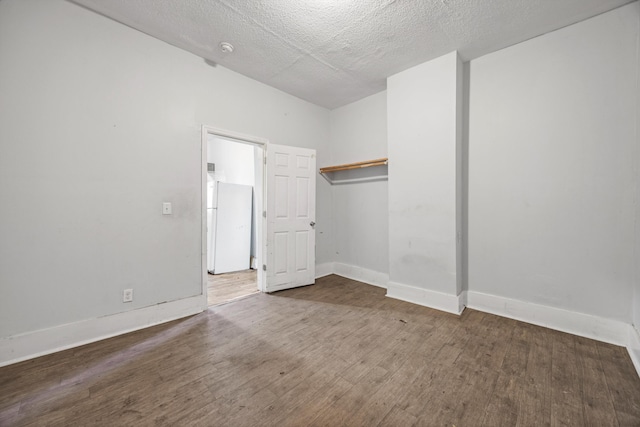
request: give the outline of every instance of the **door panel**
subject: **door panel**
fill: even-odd
[[[269,144],[267,148],[267,278],[266,292],[270,292],[315,283],[315,171],[316,163],[315,150]]]
[[[305,231],[296,231],[296,243],[295,247],[297,252],[296,253],[296,271],[299,272],[308,270],[309,266],[308,259],[308,252],[306,249],[309,243],[309,232]]]

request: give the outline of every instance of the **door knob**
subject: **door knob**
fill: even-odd
[[[316,223],[312,221],[311,223],[310,221],[310,226],[313,227],[314,227]]]

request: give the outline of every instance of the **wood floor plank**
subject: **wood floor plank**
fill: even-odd
[[[522,391],[520,395],[518,425],[529,426],[537,425],[542,426],[551,426],[551,395],[552,347],[550,334],[543,328],[526,324],[521,324],[522,338],[529,344],[529,349]]]
[[[520,404],[522,399],[524,377],[526,371],[530,347],[529,343],[521,338],[521,330],[517,328],[512,333],[508,342],[508,347],[498,373],[496,384],[484,411],[484,416],[481,424],[487,426],[504,425],[517,425],[521,412]]]
[[[289,410],[273,425],[293,427],[304,426],[309,425],[318,415],[326,411],[351,389],[353,385],[340,377],[336,377],[334,381],[329,383],[309,396],[303,404],[299,402],[294,410]],[[282,406],[286,408],[290,406],[290,402],[282,401]]]
[[[592,340],[576,337],[576,352],[579,374],[582,379],[582,408],[585,425],[598,425],[617,426],[618,422],[612,400],[608,390],[605,375],[601,365],[596,343]]]
[[[430,417],[435,413],[433,409],[446,392],[446,389],[449,385],[454,365],[462,353],[463,349],[470,337],[468,329],[460,319],[480,319],[481,313],[472,311],[466,313],[460,318],[449,318],[427,334],[426,343],[419,351],[422,356],[426,366],[423,374],[412,383],[408,385],[409,391],[402,402],[398,404],[399,408],[417,418],[426,415]],[[420,423],[429,421],[423,418]]]
[[[456,365],[454,376],[449,374],[449,381],[439,381],[436,389],[433,389],[429,399],[418,419],[417,425],[474,425],[479,424],[491,393],[495,386],[497,376],[495,372],[485,367],[471,364],[467,365]]]
[[[447,392],[452,377],[454,363],[462,351],[462,347],[456,343],[449,343],[450,337],[444,337],[439,333],[437,338],[439,338],[446,343],[441,344],[436,340],[433,346],[428,349],[428,354],[424,359],[426,366],[423,374],[412,383],[408,385],[409,391],[401,403],[397,404],[401,409],[414,416],[419,417],[424,414],[433,414],[438,408],[437,406],[441,399],[449,399],[449,395],[444,396]],[[455,376],[459,375],[456,371]]]
[[[485,408],[482,421],[479,425],[490,427],[493,426],[513,426],[518,425],[520,397],[522,393],[521,379],[513,375],[506,374],[498,376],[491,398]]]
[[[416,417],[404,411],[397,406],[394,406],[384,419],[376,426],[379,427],[394,427],[401,426],[410,427],[416,424],[417,420]]]
[[[640,425],[640,384],[633,365],[627,352],[624,348],[602,343],[596,343],[598,352],[614,408],[616,417],[621,426],[625,426]]]
[[[347,425],[358,425],[353,423],[352,415],[368,400],[369,396],[377,391],[382,385],[389,374],[385,369],[378,367],[374,367],[361,380],[330,406],[320,413],[308,426]]]
[[[351,416],[348,424],[355,425],[370,426],[379,424],[398,403],[403,400],[407,393],[407,385],[415,382],[417,378],[421,376],[426,368],[422,355],[418,353],[412,353],[405,361],[402,366],[393,372],[389,372],[388,378],[381,384],[380,388],[367,399]]]
[[[568,334],[562,334],[558,333],[553,335],[552,364],[552,378],[551,391],[552,395],[551,422],[552,426],[567,426],[584,425],[584,420],[582,408],[582,380],[576,363],[575,352],[575,337]]]
[[[386,426],[479,425],[549,426],[554,425],[640,425],[640,380],[625,349],[468,309],[460,317],[385,297],[385,290],[336,276],[327,276],[311,286],[269,294],[257,294],[210,308],[201,314],[21,363],[0,368],[0,425],[22,426],[209,425],[257,426],[346,425]]]
[[[208,304],[211,306],[221,304],[259,292],[257,286],[257,274],[256,270],[246,270],[236,272],[212,275],[213,274],[207,274],[207,290]]]

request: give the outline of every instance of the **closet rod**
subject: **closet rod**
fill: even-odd
[[[324,174],[325,173],[363,168],[377,166],[383,166],[388,164],[388,158],[380,158],[377,159],[359,162],[345,164],[339,165],[320,168],[320,173]]]

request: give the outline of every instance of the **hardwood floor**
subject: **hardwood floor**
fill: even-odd
[[[268,426],[526,426],[553,425],[640,426],[640,381],[625,349],[468,309],[459,317],[384,297],[385,290],[335,276],[319,279],[316,285],[272,294],[259,294],[215,307],[199,315],[0,369],[0,425],[157,425]]]
[[[208,302],[208,306],[216,305],[227,302],[259,292],[257,288],[257,275],[256,270],[247,270],[237,272],[214,275],[209,274],[207,278]]]

